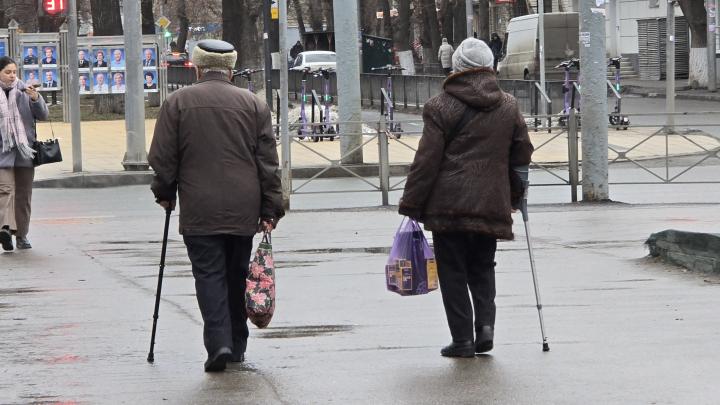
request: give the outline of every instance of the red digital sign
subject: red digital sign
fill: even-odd
[[[51,15],[55,15],[66,12],[66,0],[42,0],[42,5],[43,9],[47,14]]]

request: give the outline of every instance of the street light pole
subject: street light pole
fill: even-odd
[[[706,3],[707,26],[708,30],[707,35],[707,47],[708,69],[708,90],[712,92],[717,91],[716,60],[716,39],[715,35],[716,27],[715,25],[716,21],[716,0],[707,0]]]
[[[280,78],[280,107],[276,114],[280,113],[281,161],[281,171],[282,191],[283,205],[287,211],[290,207],[290,196],[292,189],[291,164],[291,142],[289,132],[288,105],[288,52],[286,43],[287,39],[288,22],[287,17],[287,0],[279,0],[279,28]]]
[[[539,62],[540,86],[543,92],[547,93],[546,84],[546,74],[545,51],[544,14],[544,0],[538,0],[538,30],[539,52]],[[547,109],[547,105],[544,101],[540,103],[540,112],[542,116],[550,113]]]
[[[666,29],[667,33],[666,42],[666,118],[666,124],[665,133],[674,133],[675,93],[675,4],[676,0],[667,0],[667,6]]]
[[[77,15],[77,7],[76,0],[68,0],[68,7],[69,7],[67,20],[68,26],[67,43],[68,51],[67,49],[68,60],[64,62],[67,63],[69,76],[69,89],[65,92],[68,98],[69,116],[71,124],[72,138],[72,156],[73,172],[82,172],[82,153],[81,130],[80,104],[79,95],[79,75],[78,64],[76,60],[78,53],[77,34],[78,30]]]
[[[125,100],[126,144],[126,152],[122,163],[126,171],[149,170],[145,138],[145,117],[143,79],[141,58],[142,50],[141,14],[139,1],[125,1],[123,5],[124,25],[125,59],[126,70],[125,75]]]
[[[606,78],[607,72],[605,26],[605,9],[597,7],[596,0],[581,0],[579,42],[581,66],[582,110],[582,181],[583,201],[601,201],[609,199],[608,180],[608,114]]]
[[[467,32],[466,37],[468,38],[473,37],[474,33],[474,9],[473,4],[474,0],[465,0],[466,12],[466,19],[467,29],[466,27]]]
[[[271,73],[272,75],[272,62],[270,41],[271,17],[271,0],[264,0],[263,9],[263,21],[264,31],[263,35],[264,43],[264,66],[265,88],[266,102],[272,111],[273,108],[272,85]]]

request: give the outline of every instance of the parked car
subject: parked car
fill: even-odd
[[[322,68],[329,68],[336,69],[336,56],[335,52],[327,51],[306,51],[298,54],[291,68],[293,70],[301,71],[308,68],[312,71]]]
[[[189,67],[193,66],[191,62],[187,53],[175,52],[169,52],[165,54],[165,59],[167,66]]]
[[[535,80],[539,78],[538,20],[538,14],[533,14],[514,18],[508,23],[504,44],[504,58],[498,63],[498,76],[502,79],[514,79]],[[564,72],[560,69],[553,68],[566,59],[579,58],[579,18],[578,13],[545,13],[544,17],[546,77],[550,79],[562,79]]]

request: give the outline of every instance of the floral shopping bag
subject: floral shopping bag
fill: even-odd
[[[386,272],[386,285],[388,290],[403,295],[418,295],[425,294],[438,288],[437,268],[433,252],[429,245],[419,224],[414,219],[404,218],[395,236],[392,248],[385,268]]]
[[[265,232],[263,238],[258,247],[252,262],[250,263],[249,270],[246,282],[246,293],[245,297],[247,314],[250,321],[259,328],[265,328],[269,324],[274,313],[275,305],[275,281],[271,239],[270,233]]]

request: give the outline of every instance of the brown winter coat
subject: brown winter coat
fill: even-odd
[[[444,82],[444,92],[428,101],[423,109],[424,131],[400,203],[400,213],[420,220],[428,230],[436,232],[476,232],[502,239],[512,239],[511,198],[519,199],[523,192],[510,168],[529,164],[533,148],[528,135],[527,128],[514,97],[501,91],[492,69],[480,68],[453,74]],[[481,111],[446,145],[449,134],[463,116],[467,104]]]
[[[278,219],[284,215],[282,202],[277,150],[268,106],[249,91],[233,86],[226,75],[218,72],[208,72],[197,84],[177,91],[170,95],[162,106],[156,125],[148,160],[156,174],[151,188],[158,200],[175,200],[176,189],[179,193],[180,213],[180,233],[187,235],[211,235],[215,234],[254,235],[260,219]]]

